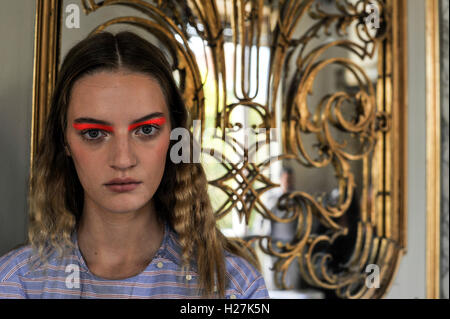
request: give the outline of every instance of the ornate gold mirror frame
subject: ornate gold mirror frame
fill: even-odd
[[[97,32],[118,24],[136,27],[154,36],[170,54],[192,119],[205,120],[206,111],[213,111],[213,126],[219,128],[216,137],[223,140],[225,129],[239,130],[248,124],[233,120],[231,114],[239,107],[251,110],[258,119],[249,126],[259,132],[266,143],[271,139],[269,129],[281,125],[281,153],[275,156],[270,153],[260,163],[252,163],[248,157],[259,149],[256,145],[244,146],[235,140],[225,141],[236,149],[241,149],[242,161],[237,164],[227,161],[221,164],[226,172],[219,177],[210,180],[210,185],[221,189],[227,197],[226,202],[215,210],[219,221],[234,211],[248,222],[253,215],[281,223],[297,221],[296,237],[289,243],[274,242],[266,235],[251,236],[239,240],[242,244],[276,257],[274,268],[277,286],[287,288],[284,278],[290,265],[296,263],[303,279],[311,285],[335,291],[340,298],[382,298],[392,285],[402,255],[406,252],[407,153],[406,0],[357,0],[327,1],[333,5],[331,12],[323,9],[319,0],[182,0],[175,1],[111,0],[100,1],[81,0],[85,15],[113,6],[123,6],[145,15],[118,17],[102,23],[91,32]],[[48,110],[49,102],[60,60],[61,33],[64,11],[60,0],[37,0],[32,136],[31,157],[35,153]],[[303,191],[291,191],[278,200],[278,208],[286,213],[281,217],[273,213],[261,199],[262,195],[277,185],[265,173],[273,163],[290,159],[304,167],[319,168],[330,166],[334,171],[339,193],[334,204],[323,202],[320,196]],[[346,236],[350,230],[340,222],[350,206],[357,185],[361,190],[360,207],[355,227],[356,239],[347,247],[352,253],[348,261],[336,271],[329,267],[334,255],[330,249],[337,238]],[[341,68],[355,81],[353,85],[325,95],[314,103],[309,103],[316,76],[330,66]],[[211,74],[215,95],[214,102],[205,100],[204,83],[188,40],[192,33],[201,38],[212,58]],[[260,65],[259,54],[262,45],[270,52],[268,79],[250,78],[252,64]],[[331,132],[332,128],[344,132],[360,143],[359,153],[353,154],[345,149],[346,142],[338,142]],[[377,77],[373,82],[367,74],[363,62],[377,55]],[[263,80],[268,80],[263,101],[255,101],[256,93],[251,90]],[[372,265],[378,266],[379,286],[374,287],[366,282]],[[366,7],[374,8],[380,23],[375,31],[370,28],[367,21],[371,14]],[[303,135],[316,136],[315,155],[304,145]],[[353,161],[361,161],[361,180],[356,179],[352,167]],[[317,234],[312,227],[315,221],[327,230]],[[329,56],[336,49],[351,53],[354,58],[337,54]],[[230,89],[226,78],[233,68],[235,77]],[[234,53],[225,52],[225,42],[233,43]],[[227,54],[234,54],[233,66],[225,64]],[[298,27],[307,16],[313,22],[307,27]],[[203,152],[208,154],[212,145],[203,144]],[[314,42],[321,36],[328,37],[326,42]],[[355,35],[353,40],[347,37],[350,29]],[[231,187],[230,180],[237,182],[237,186]]]

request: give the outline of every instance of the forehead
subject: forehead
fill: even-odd
[[[137,118],[149,113],[156,112],[161,112],[168,115],[168,110],[165,96],[158,82],[150,76],[140,73],[123,71],[117,72],[104,71],[83,77],[75,82],[71,94],[69,104],[68,116],[89,116],[112,120],[128,120]]]

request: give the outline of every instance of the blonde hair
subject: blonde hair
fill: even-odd
[[[80,183],[71,158],[65,155],[65,132],[67,111],[71,90],[75,82],[83,76],[103,70],[117,71],[120,67],[149,75],[158,81],[167,100],[170,115],[171,127],[188,127],[188,113],[171,73],[171,69],[162,52],[155,46],[131,32],[121,32],[115,35],[107,32],[102,32],[90,36],[77,44],[70,50],[65,58],[58,76],[44,133],[37,150],[33,166],[33,175],[30,181],[28,242],[37,250],[40,262],[45,262],[51,249],[56,249],[61,256],[68,248],[73,248],[71,237],[76,228],[82,214],[84,191]],[[200,163],[185,163],[175,164],[170,160],[168,151],[163,178],[153,198],[159,219],[166,221],[177,232],[182,252],[182,261],[185,269],[195,262],[197,266],[201,294],[206,297],[224,297],[226,286],[225,250],[244,258],[259,268],[256,258],[232,240],[225,237],[217,227],[207,190],[208,183],[204,171]]]

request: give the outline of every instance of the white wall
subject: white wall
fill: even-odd
[[[32,92],[35,1],[25,0],[2,0],[0,10],[0,161],[0,256],[4,253],[25,240],[26,231],[27,209],[26,198],[29,168]]]
[[[449,298],[449,106],[449,18],[449,0],[440,0],[441,19],[440,32],[440,54],[441,74],[440,78],[441,82],[441,117],[442,115],[441,126],[442,141],[441,148],[442,155],[441,170],[441,194],[442,192],[441,214],[441,298]]]
[[[395,280],[386,298],[426,298],[426,222],[426,131],[425,112],[426,108],[425,99],[425,0],[408,0],[408,111],[408,225],[407,254],[403,257]]]

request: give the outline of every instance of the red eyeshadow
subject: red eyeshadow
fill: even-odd
[[[165,119],[164,117],[159,117],[161,118],[157,118],[151,119],[147,121],[140,122],[133,124],[131,124],[128,128],[128,130],[132,130],[137,127],[144,125],[151,125],[153,124],[160,125],[164,124],[166,120]]]
[[[110,132],[113,132],[113,127],[111,126],[99,124],[83,123],[73,123],[73,127],[78,130],[79,130],[98,129]]]

